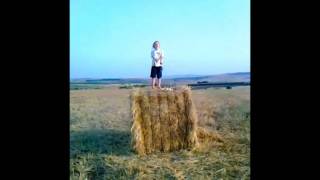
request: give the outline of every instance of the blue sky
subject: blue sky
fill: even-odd
[[[115,78],[136,77],[149,78],[151,63],[150,53],[152,44],[155,40],[159,40],[165,55],[163,72],[164,76],[184,74],[190,74],[201,75],[250,71],[250,0],[157,0],[70,0],[70,78]]]

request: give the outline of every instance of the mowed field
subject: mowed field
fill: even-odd
[[[192,90],[192,98],[196,106],[199,120],[198,125],[206,130],[218,132],[224,139],[223,143],[208,140],[201,142],[199,148],[191,151],[184,150],[168,153],[160,153],[144,156],[139,156],[132,151],[130,143],[131,139],[130,130],[132,122],[130,107],[130,94],[133,89],[120,89],[116,86],[99,89],[75,90],[70,90],[70,179],[250,179],[250,87],[237,87],[229,90],[225,89],[215,89],[211,88],[204,90]]]

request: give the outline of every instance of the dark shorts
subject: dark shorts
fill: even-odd
[[[153,78],[157,77],[159,80],[162,76],[162,67],[160,66],[161,67],[152,66],[151,71],[150,77]]]

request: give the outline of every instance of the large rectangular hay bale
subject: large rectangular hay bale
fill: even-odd
[[[134,90],[131,96],[131,106],[133,121],[131,130],[132,134],[132,144],[133,148],[138,154],[142,155],[160,151],[163,152],[168,152],[181,149],[188,149],[196,147],[198,143],[196,132],[197,127],[197,115],[195,107],[192,100],[190,88],[182,87],[172,91],[162,90],[152,90],[150,89],[146,90],[138,89]]]

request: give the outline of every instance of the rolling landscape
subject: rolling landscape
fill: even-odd
[[[163,82],[161,83],[165,86],[174,86],[181,85],[194,84],[198,82],[205,81],[212,83],[229,82],[250,82],[250,72],[240,72],[236,73],[231,73],[212,75],[201,76],[197,75],[177,75],[173,76],[163,77]],[[149,85],[151,79],[147,78],[102,78],[98,79],[88,78],[80,78],[76,79],[70,79],[70,89],[95,88],[101,88],[107,85],[123,85],[127,84],[128,85],[132,84]]]

